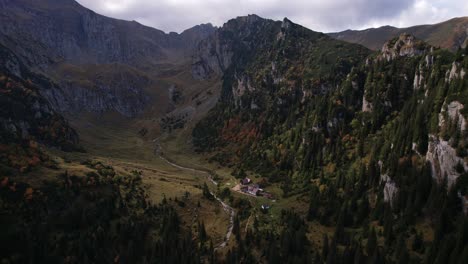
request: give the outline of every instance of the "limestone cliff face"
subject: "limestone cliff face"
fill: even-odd
[[[372,103],[368,101],[367,102],[366,96],[364,93],[362,100],[362,112],[372,112]]]
[[[425,90],[427,96],[426,83],[432,77],[435,57],[435,48],[409,34],[405,33],[394,39],[387,41],[383,46],[380,52],[375,56],[370,57],[366,60],[365,65],[371,68],[377,63],[381,63],[384,61],[388,63],[394,63],[397,59],[399,64],[403,64],[402,60],[406,57],[415,57],[417,63],[413,70],[409,68],[405,69],[395,69],[398,73],[397,77],[403,83],[411,83],[413,90]],[[390,90],[396,88],[387,83],[387,87],[381,91],[378,99],[385,109],[390,111],[402,102],[397,102],[388,95]],[[372,112],[375,106],[369,95],[371,94],[368,88],[364,93],[362,100],[362,112]],[[403,92],[408,97],[412,94],[410,89]],[[368,83],[368,87],[373,87],[374,83]],[[446,78],[449,79],[450,71],[449,71]],[[459,75],[462,73],[458,70]]]
[[[435,178],[441,183],[446,176],[447,180],[447,183],[449,187],[456,183],[457,178],[461,175],[456,169],[456,165],[461,164],[466,172],[468,169],[468,165],[462,158],[458,157],[455,149],[450,146],[449,142],[435,136],[431,134],[430,141],[428,147],[428,151],[426,155],[426,160],[430,162],[433,176]]]
[[[458,155],[457,151],[453,146],[455,138],[453,134],[444,139],[443,137],[435,135],[430,135],[429,140],[428,151],[426,155],[426,160],[430,162],[432,170],[432,174],[434,178],[441,182],[446,178],[449,187],[456,183],[457,179],[462,173],[460,166],[464,171],[468,171],[468,161]],[[464,116],[461,112],[465,106],[456,100],[449,103],[445,103],[439,115],[439,127],[442,129],[449,129],[446,127],[454,126],[457,134],[459,133],[462,142],[468,140],[466,131],[467,127],[467,122]]]
[[[196,49],[195,54],[193,58],[192,70],[192,74],[195,79],[201,80],[206,79],[212,76],[221,76],[227,68],[231,65],[233,53],[232,48],[227,41],[220,38],[220,32],[216,32],[212,37],[200,43]]]
[[[67,122],[61,115],[57,113],[49,103],[39,92],[39,88],[35,83],[52,86],[48,79],[30,72],[17,60],[13,54],[4,47],[0,46],[0,56],[9,61],[0,61],[0,144],[7,144],[18,143],[30,140],[38,141],[45,144],[61,148],[65,150],[72,150],[77,148],[79,139],[77,133],[69,126]]]
[[[105,17],[83,7],[73,0],[44,0],[40,1],[28,0],[0,0],[0,33],[4,35],[4,44],[21,55],[35,62],[42,61],[41,56],[45,56],[52,60],[65,60],[76,64],[89,63],[124,63],[141,68],[145,66],[155,66],[163,60],[171,59],[170,51],[178,51],[182,54],[184,49],[189,49],[202,39],[210,35],[215,30],[210,24],[197,26],[180,34],[175,33],[167,34],[159,30],[144,26],[136,22],[125,21]]]
[[[389,61],[401,56],[414,56],[422,54],[426,50],[427,50],[429,46],[423,42],[417,39],[412,35],[404,33],[399,36],[399,37],[389,41],[384,44],[381,50],[381,58],[385,59],[385,60]]]
[[[141,89],[149,85],[150,80],[137,77],[119,76],[113,81],[108,81],[102,82],[98,80],[91,80],[94,82],[91,86],[74,81],[62,81],[60,85],[54,86],[48,89],[41,89],[41,94],[50,102],[54,109],[62,113],[71,112],[94,112],[98,113],[113,110],[127,117],[133,117],[143,112],[145,108],[150,102],[150,97]]]
[[[451,69],[447,71],[446,76],[446,82],[450,82],[455,79],[459,79],[458,78],[462,79],[465,77],[466,73],[465,69],[462,67],[461,67],[459,63],[453,61]]]
[[[142,112],[151,99],[147,89],[153,87],[152,80],[156,72],[168,69],[170,65],[187,63],[197,43],[213,34],[216,29],[210,24],[199,25],[187,30],[180,34],[174,33],[167,34],[159,30],[144,26],[134,21],[125,21],[105,17],[83,7],[74,0],[0,0],[0,43],[12,50],[26,66],[54,80],[57,85],[43,90],[39,84],[40,92],[49,100],[54,109],[63,112],[90,111],[95,112],[116,111],[126,116],[135,116]],[[162,96],[159,101],[165,100],[166,93],[157,91],[150,94]],[[15,72],[15,63],[9,66]],[[90,67],[95,72],[90,72]]]
[[[386,174],[382,174],[384,175],[381,175],[381,181],[384,185],[383,194],[384,192],[384,201],[389,203],[393,206],[393,202],[398,192],[398,187],[397,187],[395,182]]]
[[[244,17],[240,17],[231,20],[226,23],[208,38],[200,42],[193,57],[192,69],[193,77],[197,79],[205,79],[214,76],[221,76],[231,65],[234,59],[239,59],[232,57],[240,52],[247,53],[255,49],[256,39],[261,37],[264,29],[273,23],[273,21],[261,18],[255,15],[249,15]]]

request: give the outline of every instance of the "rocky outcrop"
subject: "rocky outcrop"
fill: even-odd
[[[372,112],[372,103],[371,103],[366,99],[366,95],[364,93],[362,100],[362,112]]]
[[[384,175],[381,175],[381,182],[384,183],[384,187],[383,191],[384,195],[384,201],[390,203],[390,205],[393,205],[393,202],[398,192],[398,187],[397,187],[395,182],[386,174],[382,174]]]
[[[124,116],[133,117],[143,112],[150,100],[148,96],[143,92],[141,88],[133,86],[127,86],[126,83],[119,83],[118,85],[112,86],[105,84],[101,86],[97,83],[94,89],[89,89],[72,82],[64,84],[60,87],[56,86],[50,89],[41,89],[41,94],[50,102],[54,109],[62,113],[73,112],[91,112],[100,113],[114,110]]]
[[[448,119],[447,121],[445,117],[447,113],[447,118],[448,118],[453,122],[457,122],[457,125],[456,123],[458,129],[463,132],[467,129],[467,122],[464,116],[461,112],[464,108],[464,105],[457,101],[453,101],[448,104],[448,106],[445,102],[440,114],[439,115],[439,127],[443,127],[443,126],[447,125]]]
[[[432,170],[432,174],[434,178],[441,182],[446,178],[449,187],[453,185],[461,174],[460,170],[456,168],[461,166],[465,171],[468,171],[468,164],[466,160],[458,156],[456,150],[453,146],[453,135],[449,135],[449,137],[444,139],[444,138],[434,135],[430,135],[429,138],[428,151],[426,155],[426,160],[430,162]],[[459,131],[463,136],[467,127],[466,120],[461,111],[464,107],[464,105],[457,101],[453,101],[448,104],[445,102],[439,115],[439,124],[440,129],[449,129],[450,124],[455,125],[455,129]]]
[[[217,28],[208,22],[207,24],[203,24],[195,26],[182,32],[179,36],[181,45],[183,45],[183,50],[185,51],[185,55],[192,56],[199,43],[203,40],[206,39],[215,33]]]
[[[58,72],[62,77],[58,78],[58,84],[50,87],[43,87],[39,90],[42,94],[58,112],[94,112],[99,113],[107,111],[116,111],[124,116],[131,117],[141,114],[148,105],[151,99],[146,92],[155,86],[153,80],[141,72],[126,66],[107,65],[99,67],[88,66],[87,71],[62,71]],[[169,99],[169,94],[161,94],[157,96]]]
[[[430,47],[422,41],[418,40],[412,35],[404,33],[397,38],[391,40],[385,43],[382,48],[380,58],[387,60],[385,61],[390,61],[398,57],[405,56],[410,56],[410,57],[422,54],[426,50]]]
[[[273,21],[261,18],[256,15],[249,15],[230,20],[226,23],[208,38],[200,42],[193,57],[192,70],[192,74],[195,79],[206,79],[213,76],[222,76],[227,69],[232,65],[234,59],[241,60],[239,57],[233,58],[234,54],[240,55],[240,53],[246,55],[257,48],[255,39],[262,37],[262,31],[269,26],[274,25]]]
[[[236,105],[237,106],[242,107],[242,103],[241,98],[246,92],[250,91],[254,91],[255,89],[252,85],[252,83],[250,79],[247,75],[243,75],[239,77],[235,75],[236,81],[237,85],[232,86],[232,93],[234,101]]]
[[[468,165],[462,158],[458,157],[455,149],[450,146],[449,142],[437,137],[431,134],[430,137],[427,154],[426,155],[426,160],[430,162],[433,177],[439,182],[443,182],[445,177],[447,179],[447,183],[449,187],[456,183],[457,178],[461,175],[456,169],[456,166],[463,165],[464,170],[468,172]]]
[[[193,58],[192,69],[192,75],[194,79],[201,80],[209,78],[213,76],[221,76],[226,69],[231,65],[233,53],[232,48],[228,44],[223,42],[218,36],[219,33],[215,33],[213,37],[207,40],[200,43],[196,50]]]
[[[458,78],[462,79],[465,77],[466,73],[465,69],[462,67],[461,67],[459,63],[453,61],[451,69],[447,71],[446,76],[446,82],[450,82],[455,79],[459,79]]]
[[[396,196],[398,192],[398,188],[396,184],[393,180],[387,173],[383,173],[383,162],[379,160],[378,163],[379,168],[380,172],[380,182],[385,185],[384,186],[383,192],[384,196],[384,201],[390,203],[390,205],[392,205]]]
[[[38,89],[31,81],[27,81],[11,74],[4,68],[0,66],[0,144],[9,144],[25,142],[32,140],[41,142],[48,145],[58,147],[64,150],[76,150],[78,147],[78,135],[68,124],[66,120],[53,109],[48,102],[38,93]]]
[[[423,67],[419,67],[419,68],[420,69],[416,70],[414,78],[413,85],[414,90],[418,90],[422,88],[423,88],[425,78],[424,77],[424,72],[422,68]]]

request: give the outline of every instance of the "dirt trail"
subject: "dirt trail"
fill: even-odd
[[[214,185],[217,186],[218,184],[213,178],[210,172],[197,169],[193,168],[186,167],[175,163],[175,162],[170,160],[162,154],[160,144],[158,138],[152,141],[155,142],[155,154],[157,156],[168,164],[176,168],[189,171],[207,175],[207,179]],[[235,210],[224,202],[211,191],[210,192],[213,196],[222,206],[224,211],[230,215],[229,225],[223,242],[215,247],[215,250],[220,248],[224,248],[227,244],[232,234],[234,220],[235,214]]]

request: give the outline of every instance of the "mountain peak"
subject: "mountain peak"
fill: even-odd
[[[383,46],[381,50],[383,57],[388,61],[389,61],[397,57],[406,56],[410,56],[410,57],[422,54],[424,52],[431,46],[421,40],[417,39],[414,35],[404,32],[398,36],[386,42]]]
[[[282,22],[281,28],[282,27],[283,29],[287,29],[291,27],[290,26],[294,23],[286,17],[285,17]]]

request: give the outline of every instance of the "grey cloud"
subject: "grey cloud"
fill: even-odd
[[[219,26],[228,20],[238,16],[250,14],[257,14],[263,17],[279,20],[286,17],[313,30],[326,32],[343,30],[350,28],[356,29],[365,27],[369,25],[383,25],[390,22],[399,24],[407,23],[408,18],[401,17],[422,3],[431,6],[435,10],[442,8],[440,0],[309,0],[166,0],[77,0],[83,5],[99,13],[113,17],[130,20],[135,20],[143,24],[163,30],[180,32],[195,25],[209,22]],[[446,17],[455,12],[457,0],[445,0],[444,10],[449,10]],[[437,22],[432,20],[442,18],[431,13],[427,15],[427,23]]]

